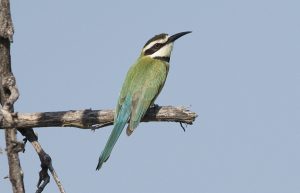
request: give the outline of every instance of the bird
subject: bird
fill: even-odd
[[[129,137],[138,125],[150,106],[153,105],[155,100],[164,86],[168,73],[171,54],[175,40],[187,34],[191,33],[191,31],[185,31],[170,36],[165,33],[163,33],[156,35],[146,42],[136,62],[132,65],[128,71],[119,96],[114,116],[114,120],[113,129],[105,146],[99,158],[96,170],[98,170],[102,167],[103,163],[107,161],[117,141],[128,121],[128,126],[126,132]]]

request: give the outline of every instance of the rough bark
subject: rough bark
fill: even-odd
[[[14,102],[18,99],[19,93],[16,84],[14,76],[11,70],[10,42],[12,41],[13,33],[14,33],[10,11],[10,5],[8,0],[1,0],[0,9],[0,101],[2,106],[1,110],[10,113],[14,112],[13,106]],[[9,168],[9,178],[11,182],[13,191],[15,193],[23,193],[25,192],[23,180],[23,173],[20,164],[18,153],[22,148],[22,143],[17,142],[16,133],[16,128],[10,128],[5,130],[5,136],[7,153]]]
[[[0,0],[0,101],[2,106],[0,116],[0,120],[4,116],[6,120],[12,120],[11,112],[12,114],[14,110],[13,105],[18,98],[19,94],[15,78],[12,72],[11,64],[10,45],[13,39],[14,30],[10,10],[10,4],[9,0]],[[25,144],[17,141],[16,133],[17,135],[16,127],[11,126],[10,128],[6,128],[5,131],[6,148],[9,167],[9,178],[11,182],[13,191],[15,193],[24,193],[25,191],[23,179],[23,172],[21,168],[18,152],[23,151]],[[21,134],[26,137],[26,140],[30,141],[38,154],[41,161],[42,170],[41,170],[36,192],[38,193],[42,192],[45,187],[48,183],[50,178],[47,172],[49,169],[61,193],[65,192],[61,183],[52,165],[51,158],[46,152],[44,152],[36,137],[32,128],[26,128],[26,130],[22,130],[22,128],[18,128]]]
[[[12,20],[10,12],[10,4],[9,0],[1,0],[0,3],[0,37],[9,39],[11,42],[13,38],[14,30]]]
[[[75,127],[85,129],[94,129],[104,127],[113,124],[114,114],[114,110],[94,110],[89,109],[85,110],[73,110],[69,111],[49,112],[27,113],[18,113],[12,114],[10,118],[8,115],[2,116],[2,120],[0,120],[0,127],[4,128],[8,128],[12,126],[25,129],[35,127]],[[196,117],[197,117],[196,113],[189,111],[186,107],[160,106],[154,106],[149,109],[145,116],[142,120],[142,122],[156,121],[165,122],[178,122],[188,124],[192,124]]]

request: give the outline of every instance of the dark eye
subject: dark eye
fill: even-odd
[[[160,46],[160,45],[161,44],[157,43],[152,47],[157,48],[161,47]]]

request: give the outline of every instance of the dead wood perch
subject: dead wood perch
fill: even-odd
[[[104,127],[113,124],[114,114],[114,110],[94,110],[88,109],[86,110],[74,110],[68,111],[48,112],[26,113],[18,113],[12,114],[12,118],[6,120],[7,115],[3,116],[3,112],[0,112],[0,128],[8,128],[12,127],[19,128],[25,128],[48,127],[75,127],[85,129],[94,129]],[[149,109],[146,114],[142,121],[143,122],[157,121],[162,122],[176,122],[188,124],[192,124],[197,116],[197,114],[188,110],[186,107],[160,106],[154,106]]]

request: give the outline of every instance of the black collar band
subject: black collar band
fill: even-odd
[[[155,57],[154,58],[154,59],[163,60],[161,61],[169,62],[170,61],[170,57],[166,56],[162,57],[161,56],[157,56]]]

